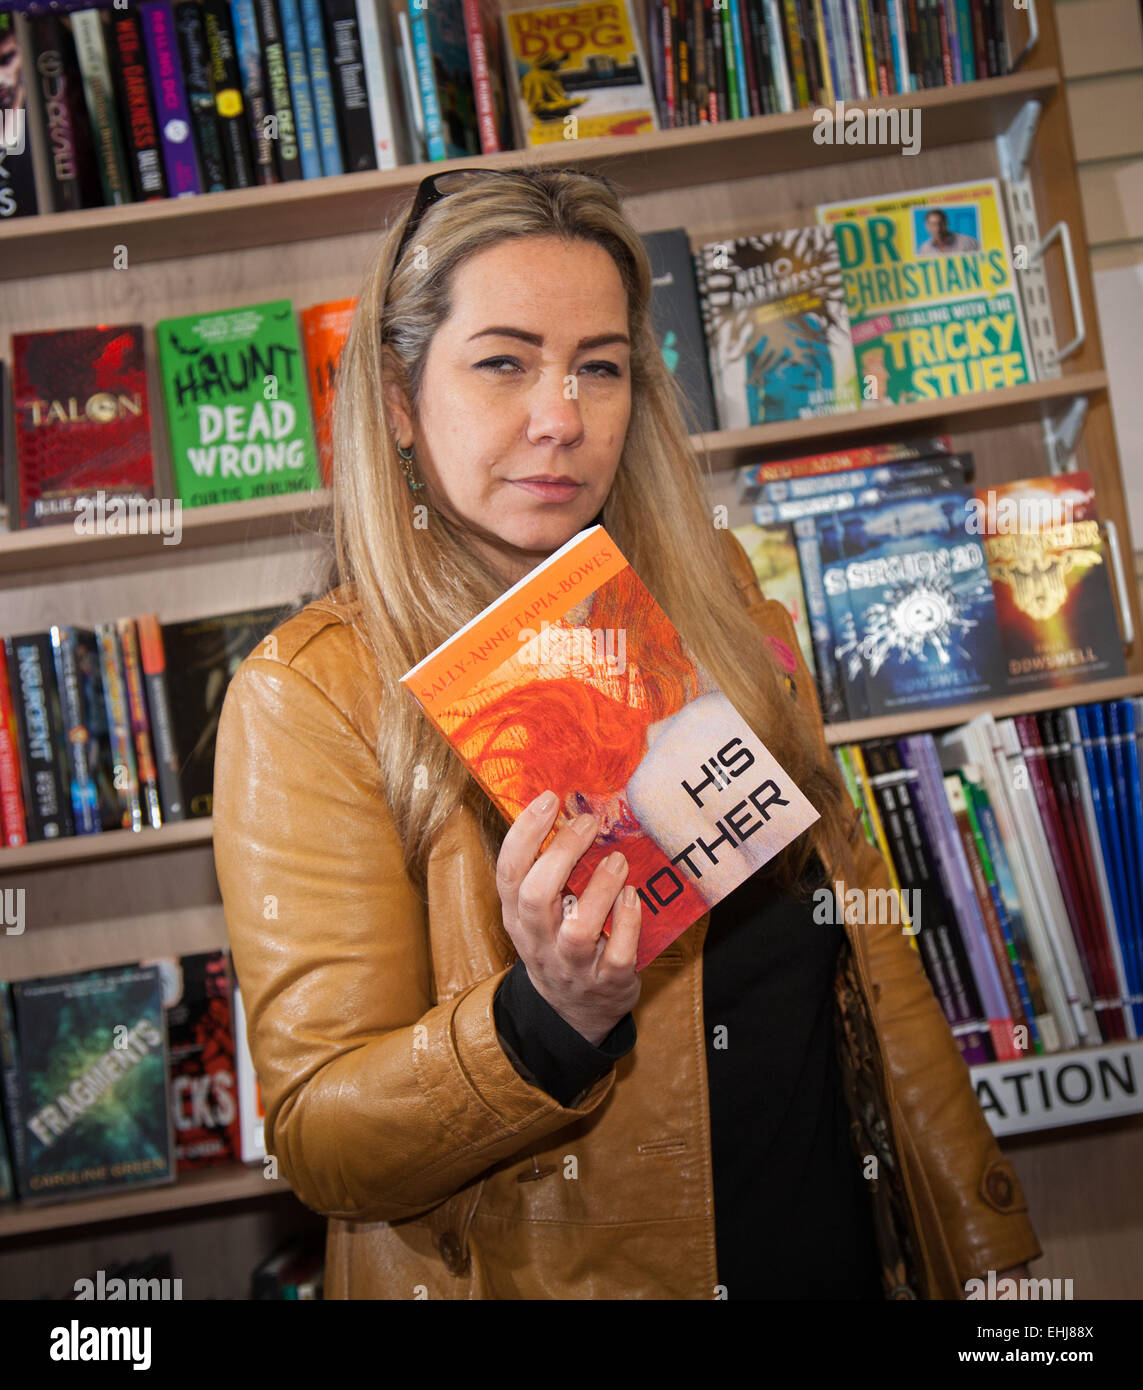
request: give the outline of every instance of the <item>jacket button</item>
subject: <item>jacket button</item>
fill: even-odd
[[[994,1166],[986,1173],[984,1182],[985,1194],[994,1206],[1001,1209],[1010,1207],[1014,1200],[1014,1188],[1010,1177],[1000,1166]]]
[[[466,1267],[467,1261],[462,1251],[460,1240],[454,1232],[446,1232],[439,1239],[438,1248],[443,1261],[449,1272],[458,1276]]]

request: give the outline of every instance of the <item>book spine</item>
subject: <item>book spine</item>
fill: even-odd
[[[113,93],[101,12],[96,9],[72,12],[71,23],[89,116],[98,154],[98,164],[106,206],[121,205],[133,201],[130,181]]]
[[[725,48],[725,35],[722,20],[722,11],[715,8],[712,0],[708,7],[704,1],[704,11],[709,12],[710,24],[710,50],[712,54],[712,75],[715,99],[714,121],[723,122],[729,119],[729,102]]]
[[[255,177],[234,34],[227,0],[204,0],[204,23],[214,97],[220,131],[228,185],[233,188],[254,187]]]
[[[24,775],[27,830],[30,841],[60,838],[74,833],[69,800],[66,796],[66,771],[54,707],[58,701],[49,640],[45,635],[18,639],[3,639],[18,731],[22,770]]]
[[[168,193],[158,129],[144,54],[142,27],[138,15],[129,12],[124,14],[114,13],[111,18],[113,52],[125,118],[125,127],[131,152],[130,164],[135,196],[140,201],[166,198]]]
[[[16,15],[0,12],[0,49],[5,53],[8,99],[13,103],[4,119],[15,121],[15,130],[10,132],[6,125],[4,145],[0,149],[0,220],[37,214],[39,206],[37,197],[33,151],[37,142],[30,130],[32,118],[26,102],[32,91],[35,75],[25,69],[27,47],[20,43]]]
[[[862,42],[860,12],[858,0],[843,0],[845,15],[852,87],[857,98],[863,100],[869,99],[871,94],[867,83]]]
[[[366,86],[359,31],[354,0],[323,0],[323,9],[336,112],[339,116],[344,152],[344,165],[347,173],[377,168],[369,101]]]
[[[824,60],[829,73],[833,101],[842,101],[846,98],[847,87],[842,78],[838,36],[836,30],[836,0],[821,0],[820,8],[824,39]]]
[[[301,180],[302,172],[297,131],[291,98],[287,60],[276,0],[254,0],[259,41],[263,56],[267,102],[274,124],[279,177],[283,181]]]
[[[372,0],[357,0],[357,17],[377,168],[382,169],[397,167],[401,159],[401,135],[399,119],[399,98],[386,57],[387,38],[381,26],[381,16]],[[416,80],[411,86],[415,106],[419,109],[420,139],[428,156],[428,114],[422,98],[422,76],[410,16],[401,11],[408,27],[409,43],[406,56]],[[443,152],[443,129],[438,105],[434,105],[437,134]],[[425,28],[426,56],[430,56]],[[425,16],[422,10],[421,18],[424,29]],[[435,104],[435,81],[432,85]]]
[[[483,154],[499,152],[500,144],[493,90],[489,67],[489,58],[479,0],[463,0],[463,12],[477,124]],[[648,19],[657,12],[657,5],[653,4],[648,7]]]
[[[142,828],[143,822],[137,762],[133,746],[122,656],[115,625],[109,622],[102,622],[95,625],[95,635],[100,657],[100,668],[115,786],[118,796],[122,828],[136,831]]]
[[[694,22],[695,0],[679,0],[679,18],[681,33],[680,56],[680,72],[686,125],[691,126],[697,124],[697,108],[695,98],[695,27]]]
[[[210,65],[202,10],[198,0],[175,0],[173,11],[182,64],[187,101],[191,116],[204,182],[204,192],[224,191],[227,187],[226,167],[218,116],[211,80]]]
[[[997,76],[1007,75],[1008,70],[1008,59],[1003,4],[1003,0],[983,0],[985,31],[990,75]]]
[[[766,30],[769,38],[770,60],[777,111],[790,112],[795,109],[795,95],[790,73],[790,61],[783,29],[779,0],[766,0]]]
[[[1118,702],[1123,756],[1128,782],[1128,795],[1123,809],[1128,823],[1126,831],[1136,871],[1136,884],[1143,880],[1143,772],[1140,761],[1140,718],[1143,713],[1140,700],[1125,699]],[[1130,1036],[1139,1036],[1138,1028],[1143,1025],[1143,993],[1131,997],[1125,989],[1121,994],[1128,1006],[1124,1011]],[[1136,918],[1137,956],[1143,960],[1143,907]],[[1115,937],[1110,918],[1107,919],[1109,943],[1114,943]]]
[[[10,847],[26,844],[28,840],[24,800],[21,784],[20,758],[15,705],[9,680],[7,662],[0,653],[0,816],[2,816],[4,844]]]
[[[951,54],[951,41],[948,23],[948,6],[945,0],[936,0],[938,29],[940,44],[940,58],[942,85],[948,86],[953,84],[953,74]]]
[[[178,752],[175,744],[167,684],[165,654],[160,625],[155,614],[146,614],[135,619],[146,692],[146,699],[161,805],[162,822],[183,821],[186,817]]]
[[[66,629],[54,625],[50,631],[63,725],[63,743],[67,759],[71,804],[76,834],[83,835],[101,833],[98,797],[87,761],[87,745],[91,735],[86,725],[76,665],[74,636]]]
[[[828,602],[825,593],[820,543],[812,517],[794,523],[795,541],[805,589],[806,603],[819,687],[820,703],[825,723],[838,722],[845,718],[845,707],[838,682],[834,661]]]
[[[916,736],[902,740],[901,745],[905,762],[919,773],[918,784],[929,819],[930,838],[934,841],[938,867],[946,893],[952,904],[988,1023],[997,1061],[1015,1060],[1019,1055],[1013,1031],[1014,1027],[975,893],[964,851],[947,801],[938,760],[930,736]]]
[[[416,0],[409,0],[409,13],[411,33],[413,41],[419,89],[424,110],[426,146],[430,161],[437,162],[446,158],[443,127],[439,105],[426,17],[424,13],[416,7]],[[676,121],[681,118],[683,112],[676,106]]]
[[[146,701],[145,683],[135,622],[130,618],[117,620],[116,627],[122,659],[128,713],[134,748],[143,820],[154,829],[162,825],[161,804]]]
[[[946,17],[951,67],[951,82],[955,85],[964,82],[960,43],[958,0],[945,0]]]
[[[263,70],[263,64],[253,0],[231,0],[231,15],[238,66],[240,71],[243,104],[247,119],[254,176],[259,185],[269,185],[278,181],[274,148],[275,143],[267,135],[267,118],[270,112]]]
[[[696,98],[696,117],[699,124],[709,124],[711,119],[710,108],[712,87],[709,12],[704,0],[694,0],[695,32],[694,62]],[[646,13],[657,22],[659,14],[659,5],[652,0]]]
[[[678,0],[667,0],[664,45],[668,100],[671,128],[680,127],[684,124],[684,113],[683,100],[679,82],[679,21]],[[729,12],[728,3],[724,3],[722,19],[724,23]]]
[[[958,46],[961,69],[961,82],[973,82],[977,76],[975,61],[975,53],[972,12],[969,0],[955,0]]]
[[[770,77],[769,46],[762,10],[765,0],[738,0],[738,17],[742,27],[742,59],[746,98],[742,113],[754,116],[773,113],[776,109],[773,83]]]
[[[789,55],[795,107],[802,108],[811,105],[810,83],[805,50],[799,25],[799,16],[796,0],[783,0],[783,17],[785,29],[786,48]]]
[[[1135,749],[1134,728],[1127,736],[1122,721],[1123,710],[1130,708],[1127,701],[1109,701],[1103,707],[1112,780],[1112,798],[1119,824],[1129,899],[1132,908],[1137,959],[1143,960],[1143,858],[1140,854],[1140,845],[1136,837],[1132,802],[1138,810],[1139,788],[1137,782],[1133,785],[1129,772],[1125,750],[1129,740],[1133,753]]]
[[[203,182],[191,134],[192,122],[179,56],[173,11],[169,0],[152,0],[140,8],[149,69],[155,94],[157,123],[162,141],[164,163],[170,196],[178,197],[203,192]]]
[[[919,90],[925,86],[925,73],[922,59],[919,6],[918,0],[906,0],[905,12],[906,30],[906,45],[910,70],[910,90]]]
[[[341,175],[344,171],[327,47],[323,27],[320,0],[301,0],[301,15],[306,54],[308,62],[322,171],[325,176]]]
[[[307,179],[320,178],[323,174],[312,88],[307,67],[305,43],[298,4],[298,0],[278,0],[278,6],[303,177]]]
[[[13,994],[13,987],[9,982],[0,980],[0,1090],[11,1153],[14,1186],[18,1197],[26,1196],[27,1172],[27,1139],[24,1126],[24,1089],[21,1071]]]
[[[879,47],[879,64],[878,75],[879,95],[890,95],[893,91],[894,71],[893,48],[889,16],[891,0],[877,0],[877,40]]]
[[[673,48],[670,24],[670,0],[648,0],[651,5],[656,6],[658,15],[657,34],[659,49],[658,67],[661,75],[660,106],[660,124],[663,129],[674,128],[674,89]],[[714,0],[705,0],[704,13],[710,10]]]
[[[991,75],[988,65],[988,55],[985,37],[983,0],[969,0],[970,6],[972,39],[975,75],[976,79],[980,80]]]
[[[85,205],[79,166],[80,156],[73,119],[79,78],[65,63],[62,26],[57,18],[49,15],[28,20],[28,32],[37,99],[32,109],[38,118],[36,132],[48,152],[49,200],[52,211],[77,210]]]

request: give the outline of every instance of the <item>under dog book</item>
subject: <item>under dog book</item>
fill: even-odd
[[[616,849],[623,853],[642,906],[636,969],[640,971],[704,914],[818,819],[816,811],[699,662],[601,525],[580,532],[401,678],[404,685],[510,822],[546,788],[555,791],[562,804],[551,834],[588,809],[599,819],[598,835],[567,880],[570,893],[579,896],[597,865]]]

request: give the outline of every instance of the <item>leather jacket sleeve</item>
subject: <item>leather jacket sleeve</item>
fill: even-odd
[[[214,795],[214,852],[235,967],[243,990],[251,1048],[261,1083],[267,1146],[302,1202],[327,1215],[357,1222],[391,1221],[417,1214],[439,1204],[488,1168],[594,1110],[615,1083],[611,1068],[567,1108],[520,1075],[497,1040],[493,1001],[507,968],[440,1002],[434,996],[425,905],[411,886],[370,747],[336,702],[283,653],[283,657],[249,656],[230,683],[218,731]],[[325,640],[319,631],[303,652]]]
[[[864,937],[873,997],[870,1002],[896,1108],[897,1136],[911,1182],[924,1184],[940,1218],[940,1229],[923,1232],[926,1242],[944,1241],[960,1280],[960,1297],[966,1281],[991,1269],[1000,1272],[1043,1254],[1027,1213],[1027,1203],[1016,1172],[1000,1150],[979,1105],[967,1069],[916,951],[896,923],[874,923],[856,927]],[[780,637],[796,658],[794,677],[799,699],[811,706],[821,762],[834,770],[834,757],[826,741],[813,679],[803,659],[792,620],[780,602],[764,599],[742,545],[729,532],[731,557],[744,601],[765,631]],[[889,873],[879,850],[867,842],[855,811],[849,857],[854,869],[852,883],[864,889],[890,889]]]

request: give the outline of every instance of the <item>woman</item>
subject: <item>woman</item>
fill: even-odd
[[[607,181],[564,170],[426,179],[408,217],[391,230],[364,288],[342,362],[335,427],[335,522],[341,586],[284,623],[234,676],[220,723],[214,798],[216,864],[264,1102],[267,1144],[302,1201],[330,1217],[325,1288],[331,1297],[962,1297],[966,1280],[1040,1255],[1017,1178],[995,1145],[916,953],[896,924],[814,923],[811,893],[821,885],[885,889],[886,866],[864,840],[826,744],[813,687],[785,609],[761,596],[744,553],[706,505],[676,393],[649,324],[650,272],[643,247]],[[694,653],[820,813],[815,825],[638,973],[634,968],[641,919],[626,860],[598,864],[572,915],[562,913],[564,887],[610,812],[597,804],[543,845],[567,788],[548,785],[508,825],[405,691],[398,678],[576,533],[601,521]]]

